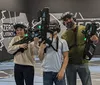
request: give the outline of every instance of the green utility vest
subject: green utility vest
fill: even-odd
[[[66,31],[62,36],[62,38],[66,40],[68,44],[69,48],[69,64],[81,64],[89,62],[88,61],[83,59],[83,55],[85,44],[84,38],[85,38],[84,34],[82,32],[83,29],[84,31],[85,27],[80,25],[80,26],[77,27],[77,31],[74,32],[71,28],[71,30],[66,30]]]

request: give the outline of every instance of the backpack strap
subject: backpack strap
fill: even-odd
[[[74,32],[74,38],[75,36],[74,40],[74,44],[70,46],[69,45],[69,49],[73,48],[73,47],[77,46],[77,38],[78,26],[76,26],[76,32]]]

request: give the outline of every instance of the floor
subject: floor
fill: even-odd
[[[14,63],[12,61],[11,59],[11,61],[1,62],[0,65],[0,85],[16,85],[14,79],[13,75],[13,71]],[[89,64],[90,72],[91,70],[92,81],[93,85],[100,85],[100,58],[93,58]],[[36,59],[35,70],[35,80],[34,85],[43,85],[42,69],[41,64],[38,59]],[[77,85],[81,85],[81,82],[78,76],[77,81]]]

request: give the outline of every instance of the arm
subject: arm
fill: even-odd
[[[44,58],[44,49],[46,48],[46,44],[43,43],[45,42],[42,42],[39,49],[38,55],[40,60],[42,61]]]
[[[44,58],[44,50],[40,48],[39,49],[38,55],[40,60],[42,61]]]
[[[18,37],[14,37],[9,44],[7,51],[8,53],[13,54],[19,50],[20,48],[27,49],[28,45],[25,43],[23,44],[13,45],[16,41],[17,39],[18,41]]]
[[[13,38],[9,44],[7,51],[8,53],[13,54],[14,53],[20,48],[19,45],[13,45],[14,42],[15,44],[15,38]]]
[[[68,60],[68,52],[69,50],[67,42],[66,43],[65,39],[62,45],[63,49],[62,48],[63,54],[63,62],[60,70],[58,74],[57,73],[58,80],[61,80],[64,76],[65,70],[67,66],[69,58]]]
[[[64,72],[67,66],[68,62],[68,52],[64,52],[63,55],[64,58],[62,66],[60,71],[63,71]]]
[[[64,58],[62,66],[58,74],[57,73],[58,80],[61,80],[64,76],[65,70],[67,66],[68,62],[68,52],[67,51],[63,53],[63,56]]]
[[[38,44],[39,40],[39,38],[35,37],[33,42],[31,42],[30,46],[31,44],[30,48],[31,46],[31,52],[32,56],[37,55],[38,55],[39,45],[38,47],[39,42]]]

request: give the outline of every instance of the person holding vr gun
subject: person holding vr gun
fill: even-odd
[[[14,69],[14,76],[16,84],[17,85],[24,85],[24,84],[24,80],[26,84],[25,85],[34,85],[34,57],[35,53],[39,53],[35,51],[38,51],[38,38],[34,38],[34,41],[25,43],[19,44],[14,45],[14,43],[19,41],[23,39],[25,36],[25,35],[27,32],[26,28],[27,28],[25,25],[21,24],[15,24],[14,26],[15,32],[15,36],[11,41],[9,44],[8,49],[8,51],[9,53],[14,55],[14,64],[15,62]],[[19,51],[17,50],[22,49],[22,52],[21,50]]]
[[[67,12],[66,12],[62,15],[61,20],[62,20],[64,25],[65,25],[67,29],[63,35],[62,34],[62,38],[66,40],[68,42],[69,50],[69,60],[68,65],[66,70],[67,84],[68,85],[76,85],[77,74],[77,72],[82,82],[82,85],[92,85],[90,71],[88,65],[88,61],[90,60],[86,59],[86,57],[87,56],[83,57],[84,53],[85,45],[86,44],[84,40],[85,36],[82,32],[82,31],[86,29],[86,27],[82,25],[77,26],[76,24],[76,20],[73,15],[73,13]],[[90,39],[90,41],[98,42],[98,38],[95,34],[91,36],[92,37],[89,36],[87,36],[91,38]],[[86,30],[85,32],[87,32]]]
[[[69,52],[68,46],[66,41],[58,37],[58,33],[60,32],[60,26],[58,22],[59,21],[53,20],[51,22],[50,20],[50,25],[53,26],[54,26],[54,28],[52,27],[50,28],[49,26],[49,30],[50,30],[54,33],[50,33],[50,38],[48,39],[52,40],[53,37],[53,39],[52,43],[49,47],[45,42],[44,40],[40,45],[39,52],[39,57],[42,62],[43,72],[43,85],[53,85],[54,82],[55,84],[56,85],[66,85],[65,78],[65,71],[68,61],[68,50]],[[46,52],[44,51],[46,48]]]

